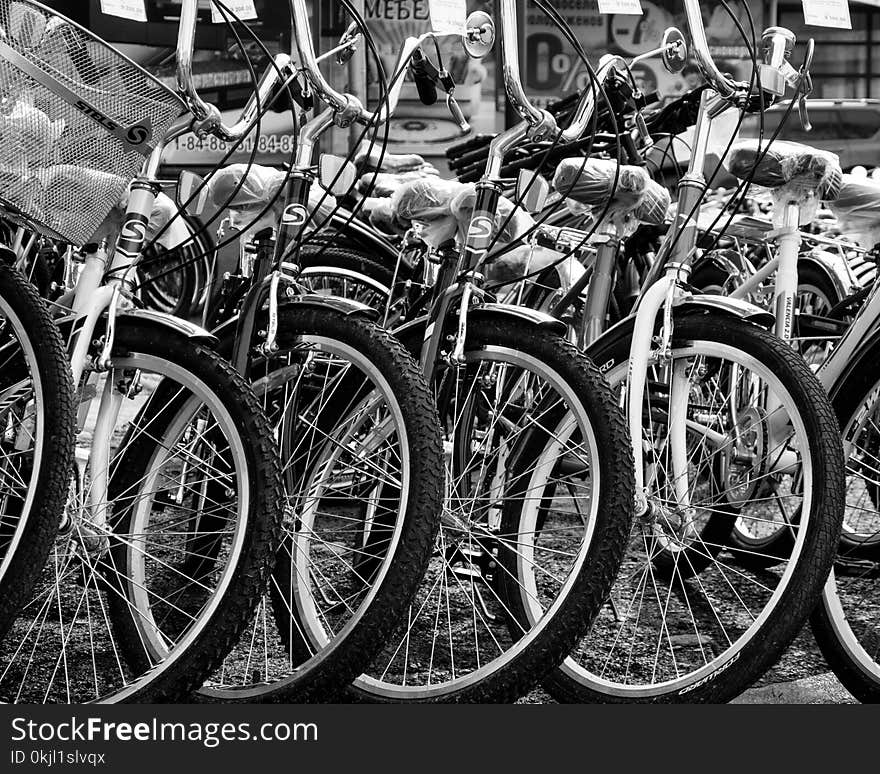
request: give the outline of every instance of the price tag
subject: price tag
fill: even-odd
[[[429,7],[432,29],[435,33],[443,35],[448,34],[457,34],[464,35],[466,31],[466,19],[467,13],[466,0],[429,0]]]
[[[848,0],[803,0],[803,11],[806,25],[844,29],[852,29]]]
[[[630,15],[643,15],[643,10],[641,6],[640,0],[598,0],[598,9],[600,13],[607,14]]]
[[[222,0],[224,7],[223,12],[216,4],[212,3],[211,8],[213,23],[223,23],[226,19],[224,12],[232,21],[237,18],[243,21],[257,19],[258,17],[253,0]]]
[[[132,21],[143,22],[147,22],[146,5],[144,0],[100,0],[100,6],[102,13]]]

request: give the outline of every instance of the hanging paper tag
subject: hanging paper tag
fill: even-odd
[[[600,13],[607,14],[632,15],[643,15],[643,10],[641,6],[640,0],[598,0],[598,9]]]
[[[100,0],[100,6],[102,13],[132,21],[141,22],[147,22],[147,18],[145,0]]]
[[[848,0],[803,0],[803,11],[804,13],[805,25],[844,29],[852,29]]]
[[[432,28],[433,32],[443,35],[452,34],[464,35],[466,31],[466,19],[467,15],[466,0],[429,0],[429,9]]]
[[[259,18],[258,17],[253,0],[222,0],[225,7],[222,12],[218,5],[211,3],[212,23],[220,23],[226,20],[224,13],[232,20],[239,19],[245,21]]]

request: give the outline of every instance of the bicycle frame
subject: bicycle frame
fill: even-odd
[[[713,62],[706,39],[698,0],[685,0],[685,10],[695,47],[695,54],[712,87],[702,92],[688,170],[680,182],[676,220],[665,238],[636,306],[634,328],[627,377],[627,419],[634,453],[636,485],[636,515],[640,516],[649,510],[644,473],[644,452],[642,440],[642,405],[654,338],[655,322],[659,313],[663,312],[658,357],[668,358],[673,329],[673,308],[689,296],[681,286],[688,278],[695,255],[698,236],[697,214],[706,191],[704,167],[713,119],[737,96],[737,89]],[[689,508],[685,420],[673,423],[679,408],[677,398],[683,397],[685,408],[688,384],[677,384],[685,378],[683,373],[674,372],[670,400],[670,448],[678,508]],[[783,41],[791,34],[782,34],[778,27],[765,32],[765,62],[758,74],[760,87],[776,96],[782,96],[785,86],[786,46]],[[792,322],[794,297],[789,297],[785,280],[777,296],[777,310],[782,312],[780,326],[789,330]],[[783,431],[789,420],[784,417],[770,424],[774,438]],[[783,456],[776,464],[785,466],[789,461]],[[771,414],[778,406],[770,405],[766,408]],[[786,263],[784,271],[791,271]]]
[[[158,143],[145,162],[141,175],[132,182],[123,224],[108,268],[106,253],[100,250],[86,255],[84,268],[79,274],[73,297],[73,325],[69,343],[71,366],[74,384],[79,387],[89,365],[89,351],[95,340],[95,331],[100,319],[106,314],[106,325],[100,352],[91,364],[96,373],[107,371],[111,366],[111,354],[114,344],[117,314],[121,297],[143,255],[150,216],[160,189],[156,175],[165,144],[187,130],[181,127],[172,131],[163,142]],[[100,527],[106,525],[111,441],[122,404],[122,395],[107,379],[101,397],[88,461],[79,460],[79,464],[87,464],[90,475],[90,495],[91,523]],[[80,405],[80,422],[84,419],[93,398]]]

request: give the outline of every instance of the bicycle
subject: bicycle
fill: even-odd
[[[442,486],[442,448],[434,399],[416,364],[399,342],[372,321],[372,310],[344,298],[311,292],[299,262],[301,241],[310,218],[311,192],[317,177],[332,191],[345,172],[345,164],[324,154],[314,170],[315,144],[332,126],[381,126],[393,112],[401,85],[397,71],[382,109],[370,112],[353,96],[339,94],[300,126],[291,170],[281,173],[250,165],[235,165],[215,172],[205,181],[180,179],[191,198],[203,191],[250,229],[240,235],[240,266],[225,279],[224,291],[210,318],[222,352],[252,384],[280,442],[288,515],[274,573],[253,625],[197,694],[200,701],[327,700],[336,695],[368,665],[404,612],[425,569],[438,523]],[[216,109],[201,100],[192,83],[191,64],[197,2],[184,0],[178,44],[178,80],[189,107],[205,131],[232,142],[252,131],[260,111],[290,87],[290,57],[283,53],[269,66],[235,126],[220,124]],[[305,3],[291,2],[293,52],[300,61],[314,55]],[[419,40],[406,42],[401,63]]]
[[[77,403],[77,464],[59,534],[35,591],[1,645],[0,694],[5,701],[167,701],[183,698],[215,669],[246,625],[267,579],[279,534],[282,509],[280,475],[272,432],[249,385],[213,351],[214,337],[197,326],[158,312],[127,307],[126,282],[141,256],[147,222],[156,193],[150,181],[157,165],[156,140],[170,129],[184,105],[176,95],[90,32],[37,2],[0,2],[0,22],[7,34],[0,43],[0,69],[5,89],[16,100],[6,118],[26,116],[27,141],[4,145],[7,163],[16,167],[17,178],[3,193],[4,219],[72,245],[86,243],[127,188],[130,192],[124,224],[111,259],[100,246],[87,250],[70,310],[57,323],[67,338]]]
[[[835,418],[821,385],[790,347],[767,331],[773,317],[741,300],[689,294],[685,285],[696,251],[698,209],[705,190],[702,163],[712,119],[726,107],[756,105],[749,84],[738,84],[719,72],[708,51],[698,3],[686,0],[685,9],[698,60],[711,87],[701,93],[694,148],[687,175],[680,182],[676,218],[645,280],[634,314],[598,336],[586,350],[625,398],[636,471],[636,524],[625,563],[607,603],[591,632],[544,685],[558,698],[577,701],[722,701],[736,696],[773,664],[809,615],[831,566],[842,519],[843,460]],[[782,502],[788,513],[793,549],[783,557],[773,556],[774,573],[732,567],[723,551],[736,518],[760,518],[766,500]],[[762,38],[764,58],[760,83],[765,104],[783,93],[786,81],[800,85],[802,78],[787,61],[794,39],[786,29],[770,28]],[[588,341],[605,324],[608,296],[594,299],[593,324],[583,331]],[[575,159],[556,171],[567,175],[564,185],[590,162]],[[616,239],[597,248],[597,267],[603,250],[613,259]],[[588,205],[598,204],[589,194],[581,198]]]
[[[451,241],[442,245],[427,311],[393,330],[410,351],[416,354],[437,398],[446,451],[446,493],[439,534],[424,579],[403,619],[403,631],[392,638],[350,692],[357,700],[426,702],[512,700],[523,693],[564,656],[573,641],[595,615],[613,576],[628,527],[632,491],[631,467],[619,410],[595,366],[560,336],[565,326],[540,312],[495,301],[482,291],[483,277],[479,267],[497,227],[495,217],[501,191],[491,167],[478,187],[471,227],[460,246]],[[467,19],[465,48],[473,55],[483,55],[494,43],[494,26],[486,14],[476,13]],[[315,93],[331,103],[339,100],[304,45],[300,59]],[[549,511],[535,508],[535,494],[552,480],[564,488]],[[523,601],[543,610],[531,620],[516,613]],[[563,473],[556,469],[560,459],[567,465]]]

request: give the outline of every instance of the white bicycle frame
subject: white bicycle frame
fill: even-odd
[[[649,510],[644,463],[643,430],[643,404],[654,339],[655,322],[662,310],[662,324],[656,356],[660,361],[669,357],[673,325],[673,308],[690,296],[681,285],[689,276],[698,238],[697,216],[706,188],[704,167],[713,119],[727,107],[729,98],[736,93],[735,87],[718,69],[711,56],[703,27],[699,0],[685,0],[685,9],[695,49],[695,55],[712,86],[702,93],[688,169],[680,183],[678,208],[676,219],[658,256],[665,264],[664,274],[643,293],[637,304],[627,377],[627,419],[635,464],[636,516],[642,516]],[[686,440],[687,429],[697,429],[697,424],[686,417],[689,382],[679,363],[674,363],[670,393],[668,440],[677,508],[685,512],[690,508]],[[778,32],[771,29],[772,36],[765,50],[766,63],[760,74],[761,88],[780,95],[784,92],[785,80],[782,74],[787,63],[785,46],[780,44]],[[777,419],[771,422],[770,434],[776,441],[788,425],[788,417],[777,411]],[[722,443],[727,441],[707,427],[698,427],[709,442]],[[790,465],[790,453],[785,453],[775,465],[784,468]],[[779,406],[767,406],[768,413]],[[780,294],[788,287],[783,283]]]
[[[89,364],[89,352],[99,320],[106,313],[106,326],[100,353],[91,363],[94,373],[105,372],[111,368],[111,356],[115,335],[115,322],[121,296],[142,257],[149,221],[158,191],[156,174],[166,142],[188,130],[182,127],[157,145],[145,162],[141,175],[133,181],[121,231],[108,270],[106,253],[102,250],[87,254],[75,287],[72,306],[74,319],[69,348],[74,385],[80,386]],[[106,527],[109,504],[108,492],[111,439],[119,417],[123,396],[108,378],[101,396],[88,460],[78,458],[79,473],[83,480],[87,468],[90,480],[89,495],[90,523],[101,530]],[[84,419],[96,395],[80,404],[79,418]]]
[[[774,293],[774,307],[776,311],[775,334],[787,341],[792,335],[793,313],[798,291],[798,264],[803,236],[799,230],[801,204],[797,201],[787,201],[781,219],[781,226],[767,236],[771,239],[776,238],[777,250],[775,257],[763,266],[729,294],[729,298],[744,299],[757,290],[761,283],[776,273]],[[880,327],[880,286],[875,280],[875,286],[867,301],[859,311],[853,323],[818,370],[817,376],[825,389],[831,394],[845,373],[847,365],[852,362],[869,337]]]

